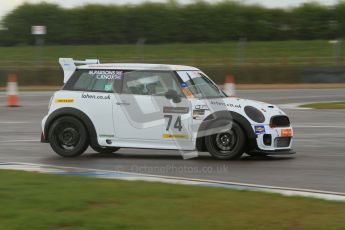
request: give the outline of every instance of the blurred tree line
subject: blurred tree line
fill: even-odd
[[[270,9],[255,5],[244,5],[236,2],[228,1],[211,4],[200,1],[187,5],[181,5],[172,0],[167,3],[145,3],[138,5],[88,5],[71,9],[62,8],[57,5],[44,3],[38,4],[23,4],[4,17],[2,21],[3,28],[0,32],[0,45],[21,45],[34,43],[34,38],[31,34],[31,25],[43,25],[47,26],[48,33],[45,40],[50,44],[101,44],[124,43],[134,43],[143,38],[149,43],[196,42],[214,42],[244,39],[251,40],[300,40],[323,39],[333,39],[345,36],[345,2],[341,2],[331,7],[323,6],[316,3],[308,3],[292,9]]]

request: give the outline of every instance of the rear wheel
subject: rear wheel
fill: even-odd
[[[206,137],[205,140],[206,147],[210,154],[216,158],[225,160],[234,159],[241,157],[244,152],[245,141],[246,139],[245,135],[241,127],[236,123],[234,121],[230,130],[225,132],[212,135]],[[221,124],[224,121],[215,121]],[[218,128],[217,124],[214,125]]]
[[[97,152],[103,154],[108,154],[113,153],[119,150],[121,148],[115,147],[99,147],[91,146],[92,149]]]
[[[67,117],[62,117],[57,119],[52,125],[49,130],[49,141],[52,148],[55,152],[61,156],[66,157],[75,157],[80,155],[85,152],[85,151],[89,145],[88,138],[88,134],[86,129],[82,123],[77,119],[73,117],[65,116]]]

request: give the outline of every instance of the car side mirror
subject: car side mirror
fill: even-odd
[[[170,100],[171,98],[173,102],[176,103],[180,103],[181,101],[181,99],[177,92],[174,90],[169,90],[165,93],[165,97]]]

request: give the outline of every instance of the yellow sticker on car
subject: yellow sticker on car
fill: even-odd
[[[74,99],[70,98],[57,98],[56,100],[55,98],[55,103],[73,103],[74,101]]]
[[[163,134],[162,137],[166,139],[169,138],[184,139],[188,139],[188,135],[186,134]]]

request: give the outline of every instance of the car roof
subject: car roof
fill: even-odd
[[[178,65],[157,64],[152,64],[132,63],[106,63],[102,64],[97,64],[81,65],[76,68],[81,69],[109,69],[130,70],[152,70],[171,71],[199,71],[199,69],[190,66]]]

